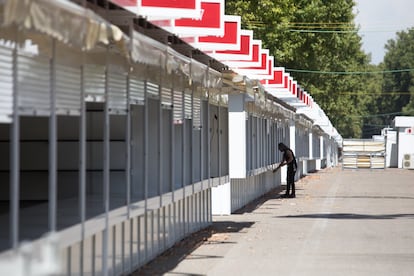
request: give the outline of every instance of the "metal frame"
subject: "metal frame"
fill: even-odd
[[[13,50],[13,96],[13,118],[11,126],[10,137],[11,144],[10,161],[10,208],[11,212],[10,219],[10,244],[13,249],[16,249],[19,243],[19,235],[20,231],[19,226],[19,204],[20,196],[19,198],[20,190],[20,119],[18,106],[19,92],[18,86],[17,57],[17,43],[15,43]],[[16,32],[16,41],[18,41],[18,32]]]
[[[57,225],[57,182],[57,126],[56,103],[56,40],[52,38],[52,56],[50,60],[51,85],[50,98],[50,106],[49,129],[49,213],[49,221],[48,219],[49,227],[49,231],[52,232],[56,231]]]

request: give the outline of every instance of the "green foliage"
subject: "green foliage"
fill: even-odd
[[[375,116],[374,115],[382,114],[383,111],[378,103],[383,101],[385,99],[381,94],[383,79],[383,74],[371,74],[369,75],[365,75],[361,80],[363,87],[361,88],[360,101],[363,106],[364,110],[363,125],[363,138],[371,138],[375,134],[380,134],[380,131],[389,124],[390,120],[386,125],[381,117]],[[366,70],[373,71],[384,71],[382,66],[369,65]]]
[[[391,93],[386,102],[381,102],[381,105],[386,112],[391,113],[402,111],[404,115],[414,115],[414,71],[402,72],[384,75],[384,82],[383,89],[384,93]],[[398,32],[396,40],[389,40],[386,45],[387,52],[384,58],[384,66],[386,70],[414,68],[414,27],[406,31]]]

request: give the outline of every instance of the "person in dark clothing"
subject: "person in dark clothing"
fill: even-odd
[[[295,176],[297,168],[297,164],[296,159],[292,150],[284,144],[279,142],[278,147],[279,151],[283,152],[283,156],[282,161],[277,168],[276,168],[272,171],[275,172],[281,167],[285,165],[287,165],[287,180],[286,178],[287,183],[286,192],[284,196],[281,197],[287,197],[294,198],[295,196]],[[292,189],[292,191],[289,195],[290,189]]]

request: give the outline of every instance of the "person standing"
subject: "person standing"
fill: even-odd
[[[272,171],[275,172],[281,167],[285,165],[287,165],[287,177],[286,181],[287,183],[286,192],[284,196],[281,197],[286,197],[295,198],[295,176],[297,168],[297,164],[296,159],[292,150],[284,144],[279,142],[278,147],[279,151],[283,152],[283,155],[282,162],[278,165],[279,166]],[[290,189],[292,189],[292,191],[290,194]]]

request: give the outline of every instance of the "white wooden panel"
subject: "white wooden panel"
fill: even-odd
[[[60,64],[56,64],[56,104],[57,114],[80,115],[81,80],[81,68]]]
[[[144,104],[145,92],[145,82],[141,80],[136,76],[132,75],[130,75],[129,82],[130,96],[130,100],[132,104]]]
[[[93,102],[104,102],[105,86],[105,70],[104,66],[88,64],[84,66],[84,87],[85,91],[86,101]]]
[[[110,114],[125,114],[127,109],[127,89],[126,84],[127,86],[126,74],[123,68],[112,66],[108,66],[108,102],[109,110]]]
[[[49,58],[42,56],[31,56],[30,54],[20,53],[18,55],[18,63],[17,67],[18,73],[18,78],[19,100],[18,98],[19,113],[26,115],[44,115],[48,116],[50,112],[50,65]]]
[[[8,48],[4,47],[0,47],[0,123],[6,123],[11,122],[11,117],[13,110],[13,67],[12,50]]]

